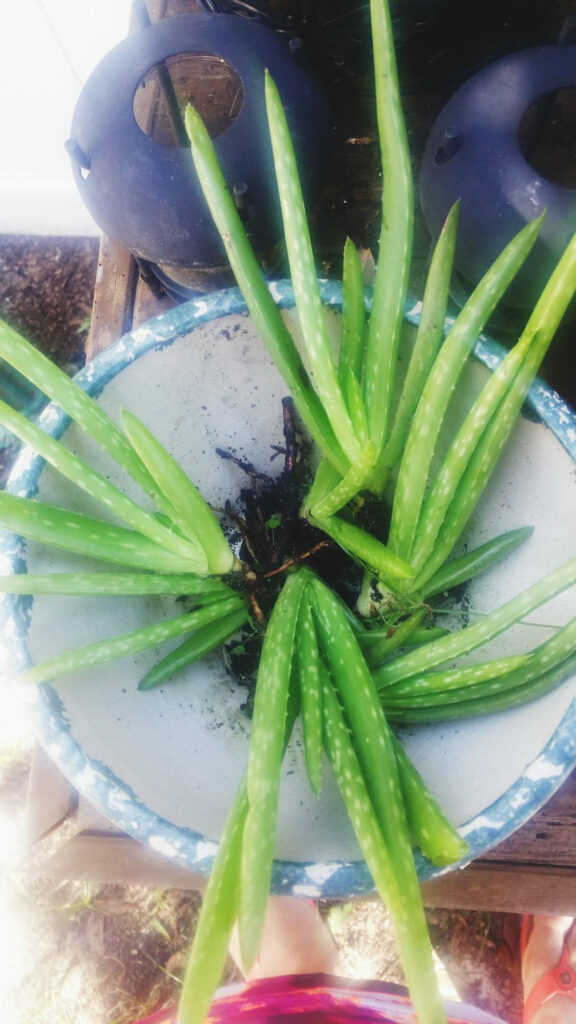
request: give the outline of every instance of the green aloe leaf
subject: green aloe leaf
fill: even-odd
[[[240,869],[243,831],[248,810],[245,778],[239,788],[228,817],[205,893],[185,974],[179,1002],[177,1020],[178,1024],[202,1024],[208,1012],[213,995],[222,977],[227,959],[230,936],[237,917],[240,891]]]
[[[375,463],[377,452],[376,446],[373,442],[369,442],[364,449],[358,459],[351,467],[347,473],[333,489],[324,497],[311,507],[310,515],[317,520],[323,519],[332,516],[350,502],[364,487]]]
[[[148,495],[154,491],[154,486],[145,468],[119,428],[103,409],[47,357],[40,352],[12,328],[0,320],[0,356],[56,403],[91,437],[142,486]]]
[[[364,349],[365,308],[363,276],[357,249],[351,239],[347,238],[344,246],[343,265],[341,341],[338,362],[338,378],[343,387],[347,379],[351,377],[359,382],[362,378]]]
[[[436,443],[453,391],[480,332],[487,319],[522,265],[534,243],[541,226],[542,217],[524,227],[506,247],[487,272],[460,313],[441,347],[423,390],[404,449],[395,489],[389,538],[389,545],[404,558],[410,558]]]
[[[203,1024],[215,990],[222,976],[226,961],[231,933],[238,916],[240,904],[241,865],[244,827],[249,807],[245,777],[241,783],[228,816],[217,854],[202,901],[202,905],[186,970],[178,1009],[177,1024]],[[289,742],[298,712],[298,697],[291,691],[289,695],[284,738],[284,751]]]
[[[306,767],[312,790],[317,797],[321,791],[323,746],[322,737],[322,694],[321,665],[313,616],[307,591],[302,598],[296,637],[296,662],[301,702],[301,711]]]
[[[379,668],[373,673],[377,686],[381,690],[400,681],[426,672],[456,658],[469,653],[489,641],[520,621],[533,610],[543,605],[576,583],[576,557],[550,572],[510,600],[475,623],[453,632],[414,651],[399,657],[392,662]]]
[[[66,674],[108,663],[163,643],[196,630],[221,617],[228,612],[235,612],[242,604],[239,598],[233,597],[226,600],[218,600],[184,615],[162,622],[153,624],[108,640],[97,641],[51,658],[23,672],[19,678],[21,682],[38,684],[49,681]]]
[[[322,502],[338,486],[342,479],[342,476],[326,458],[320,458],[312,484],[305,499],[302,507],[301,514],[305,517],[309,516],[311,507]]]
[[[154,436],[137,418],[124,410],[121,415],[123,426],[132,444],[171,508],[175,510],[177,523],[204,553],[210,573],[223,574],[231,571],[235,566],[235,558],[211,509],[179,465]]]
[[[200,116],[189,106],[185,114],[185,121],[196,171],[213,219],[225,246],[231,267],[255,324],[281,374],[289,387],[300,414],[310,433],[333,464],[344,473],[347,467],[347,461],[337,440],[324,410],[313,388],[291,335],[267,287],[239,215],[221,172],[212,142]]]
[[[355,832],[381,895],[392,914],[403,966],[418,1018],[423,1021],[441,1021],[444,1016],[433,969],[430,943],[411,846],[397,755],[392,734],[381,708],[371,675],[338,600],[319,579],[313,578],[310,586],[321,654],[326,667],[322,696],[325,715],[327,747]],[[438,845],[443,849],[447,823],[443,816],[437,815],[443,831]],[[453,852],[461,856],[461,843],[453,837]],[[418,785],[418,774],[414,770],[409,777],[410,786]],[[434,806],[430,798],[425,803],[430,816]],[[345,715],[345,722],[339,709],[337,695]]]
[[[401,787],[408,823],[413,841],[433,864],[440,867],[446,867],[462,859],[469,851],[468,845],[449,821],[428,789],[419,773],[393,733],[392,740],[396,755]]]
[[[443,672],[432,672],[421,677],[413,677],[397,684],[386,690],[386,706],[431,706],[493,696],[526,686],[576,653],[576,619],[572,619],[549,638],[531,651],[523,655],[511,656]]]
[[[64,476],[98,501],[126,523],[158,544],[186,558],[202,557],[198,544],[192,544],[160,523],[155,517],[147,513],[112,484],[59,442],[45,433],[19,413],[0,401],[0,423],[31,447]]]
[[[307,577],[299,572],[288,577],[272,611],[265,636],[258,669],[247,774],[247,787],[249,808],[244,831],[239,919],[239,939],[244,970],[249,971],[258,953],[269,893],[275,841],[275,826],[291,676],[293,671],[294,644],[301,600]]]
[[[0,492],[0,525],[21,536],[96,559],[159,572],[189,572],[202,575],[209,571],[204,555],[184,558],[160,546],[137,532],[105,523],[91,517],[58,508],[39,501]]]
[[[8,576],[0,576],[0,593],[35,595],[137,596],[142,595],[206,595],[214,599],[228,597],[233,593],[226,585],[218,581],[192,574],[110,573],[105,572],[71,573],[36,574],[21,573]]]
[[[370,567],[378,576],[392,587],[400,581],[413,578],[414,573],[412,567],[376,538],[361,529],[354,524],[337,516],[325,517],[310,517],[310,521],[329,536],[345,550],[362,563]]]
[[[364,777],[380,826],[387,841],[403,827],[403,813],[399,790],[394,790],[396,765],[395,755],[391,746],[391,737],[372,678],[353,631],[341,609],[339,601],[318,578],[312,578],[310,587],[319,646],[323,660],[331,676],[348,719]]]
[[[419,724],[432,722],[449,721],[492,714],[526,704],[543,696],[555,689],[563,682],[573,676],[576,669],[576,654],[572,654],[564,660],[548,669],[535,678],[513,688],[496,689],[492,693],[484,691],[473,696],[463,694],[456,694],[461,700],[433,702],[423,706],[410,703],[409,707],[391,707],[386,710],[387,717],[392,721],[401,724]]]
[[[527,540],[533,534],[533,527],[524,527],[506,532],[446,563],[427,581],[423,589],[422,599],[427,599],[434,595],[447,591],[465,582],[469,581],[499,562]]]
[[[348,372],[343,381],[343,392],[355,434],[358,439],[361,446],[365,447],[369,442],[369,431],[366,410],[361,386],[357,378],[352,372]]]
[[[248,609],[240,606],[237,610],[227,613],[213,622],[201,628],[153,667],[139,682],[138,689],[144,691],[156,687],[172,677],[219,646],[239,629],[249,618]]]
[[[287,122],[278,90],[270,75],[265,73],[265,98],[288,256],[297,308],[303,334],[303,342],[311,376],[316,390],[337,438],[348,459],[352,461],[359,455],[359,444],[354,434],[348,410],[339,384],[318,286],[317,276],[297,167]]]
[[[418,608],[409,616],[397,625],[384,629],[370,630],[358,636],[358,640],[365,658],[370,668],[378,666],[399,648],[407,644],[415,631],[429,612],[427,607],[423,606]]]
[[[432,491],[423,508],[414,548],[415,563],[419,570],[415,586],[436,572],[456,543],[487,484],[490,476],[515,423],[530,386],[572,297],[576,286],[576,235],[563,254],[532,313],[520,340],[492,375],[454,440],[443,467],[439,471]]]
[[[374,474],[374,488],[379,494],[384,490],[390,470],[395,466],[401,455],[409,428],[421,394],[443,339],[458,222],[459,205],[455,204],[448,216],[436,244],[426,282],[419,324],[413,348],[389,436]]]
[[[401,331],[411,257],[413,225],[413,190],[409,151],[398,82],[394,39],[388,4],[381,0],[375,0],[370,4],[374,61],[376,103],[383,179],[381,227],[371,315],[369,320],[364,367],[364,387],[371,439],[381,448],[387,438],[392,399],[394,394],[398,344]]]
[[[430,697],[442,700],[451,692],[467,690],[472,694],[476,688],[487,682],[490,687],[498,680],[508,676],[517,669],[529,668],[530,654],[521,654],[508,656],[486,662],[414,676],[386,688],[385,697],[387,707],[412,702],[417,703]]]
[[[388,812],[393,816],[396,827],[392,844],[383,836],[364,775],[364,768],[355,750],[339,702],[326,672],[322,692],[325,746],[351,822],[371,875],[383,901],[390,911],[396,932],[401,960],[418,1020],[422,1024],[445,1024],[445,1017],[434,971],[432,950],[415,871],[406,818],[401,804],[397,815],[396,792],[400,800],[400,784],[396,762],[390,764]]]

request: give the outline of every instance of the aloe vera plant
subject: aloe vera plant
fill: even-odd
[[[432,259],[417,338],[397,402],[395,378],[411,247],[412,201],[407,147],[398,93],[388,6],[382,0],[371,2],[377,104],[384,180],[382,229],[371,313],[366,325],[358,260],[349,241],[344,250],[342,323],[339,354],[334,359],[326,333],[299,181],[284,112],[275,85],[267,76],[265,93],[290,269],[303,340],[300,352],[287,336],[285,325],[263,291],[254,256],[246,257],[246,239],[200,117],[190,108],[185,116],[196,169],[249,309],[257,323],[266,322],[262,335],[291,389],[304,423],[323,454],[300,513],[365,567],[365,582],[356,610],[370,620],[385,611],[404,644],[423,619],[419,606],[428,595],[470,579],[527,538],[529,528],[494,538],[479,549],[449,561],[509,435],[532,380],[570,300],[576,283],[576,239],[569,245],[515,347],[483,389],[431,479],[431,467],[451,397],[478,336],[531,249],[542,224],[535,220],[512,240],[471,295],[445,338],[443,334],[458,212],[452,209]],[[388,662],[396,649],[388,637],[369,629],[361,636],[320,581],[311,579],[301,599],[299,629],[283,647],[294,646],[293,669],[300,687],[306,761],[313,791],[320,791],[322,741],[342,790],[343,798],[374,879],[395,920],[408,983],[420,1021],[442,1021],[410,847],[411,837],[437,862],[450,863],[464,856],[463,846],[395,745],[386,720],[417,721],[458,714],[482,714],[541,694],[569,673],[576,657],[571,623],[534,652],[465,669],[441,671],[451,653],[464,654],[520,619],[527,609],[576,581],[573,561],[469,631],[435,640]],[[382,498],[390,481],[391,524],[387,536],[365,532],[354,520],[354,498],[366,489]],[[210,998],[193,952],[178,1020],[183,1024],[201,1020]],[[428,656],[435,671],[423,675]],[[422,826],[426,811],[433,816],[429,827]]]
[[[435,864],[445,866],[463,859],[467,847],[439,808],[392,732],[390,723],[427,721],[493,712],[544,693],[572,672],[576,658],[576,628],[571,621],[534,650],[461,668],[452,664],[514,625],[535,608],[576,583],[575,558],[473,625],[457,631],[425,626],[433,596],[469,580],[511,552],[531,534],[529,526],[497,537],[457,557],[453,553],[507,440],[530,385],[576,287],[576,239],[569,244],[518,341],[490,378],[439,456],[437,442],[450,420],[449,404],[479,334],[534,244],[541,222],[529,223],[499,256],[446,333],[444,328],[459,210],[451,210],[432,257],[418,329],[403,380],[397,370],[411,251],[413,201],[406,136],[400,104],[389,13],[385,0],[371,0],[377,110],[383,172],[383,214],[374,291],[367,302],[356,251],[349,239],[344,248],[341,338],[336,356],[328,336],[290,134],[278,90],[268,75],[263,85],[301,338],[297,346],[263,278],[201,119],[188,108],[186,123],[197,173],[250,313],[284,380],[319,459],[301,494],[300,515],[315,532],[316,544],[344,550],[363,578],[354,609],[324,581],[301,549],[271,572],[255,558],[241,562],[232,552],[219,519],[172,457],[128,410],[117,424],[74,383],[7,325],[0,325],[0,355],[54,400],[142,489],[139,503],[9,407],[0,403],[0,422],[116,518],[114,523],[11,494],[0,494],[0,524],[19,535],[113,564],[114,571],[11,576],[0,579],[0,590],[8,593],[140,596],[153,593],[186,597],[186,612],[173,618],[58,655],[23,672],[22,682],[38,683],[181,637],[182,641],[139,682],[143,691],[160,684],[252,622],[261,639],[248,766],[228,819],[206,893],[180,1001],[179,1024],[199,1024],[205,1016],[223,967],[229,935],[237,920],[246,967],[257,955],[274,854],[274,831],[283,754],[300,713],[310,788],[320,796],[325,761],[330,762],[371,874],[396,923],[402,959],[418,1018],[424,1024],[443,1022],[412,851],[417,846]],[[279,573],[283,584],[271,612],[258,617],[254,583]],[[376,506],[375,526],[367,531],[360,514],[366,492]]]

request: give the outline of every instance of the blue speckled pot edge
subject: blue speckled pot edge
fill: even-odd
[[[60,699],[50,686],[39,687],[34,707],[35,722],[42,743],[62,772],[90,803],[127,833],[180,865],[205,874],[211,870],[218,844],[190,830],[178,827],[145,807],[130,789],[104,765],[88,757],[71,736]],[[461,828],[471,848],[468,857],[459,864],[439,871],[420,855],[416,856],[419,877],[422,881],[450,871],[487,852],[518,828],[549,799],[576,764],[576,702],[572,704],[550,741],[503,796]],[[149,351],[168,345],[201,324],[231,314],[246,313],[246,305],[238,289],[233,288],[190,300],[128,333],[98,356],[77,375],[75,379],[91,396],[96,396],[117,373]],[[320,863],[275,861],[273,891],[327,899],[359,897],[375,891],[372,880],[364,861]],[[531,390],[528,403],[576,461],[576,416],[561,398],[538,378]],[[27,616],[21,599],[7,599],[3,613],[4,632],[10,636],[16,665],[30,664],[25,642]],[[30,493],[35,489],[44,461],[26,450],[15,464],[6,489],[18,493]],[[478,359],[492,370],[501,361],[506,349],[482,334],[474,351]],[[45,409],[38,422],[54,436],[60,436],[68,425],[69,418],[53,404]],[[269,287],[279,307],[288,308],[294,304],[291,282],[278,280]],[[341,310],[341,284],[324,280],[321,284],[322,299],[327,306]],[[0,549],[11,565],[20,557],[19,542],[8,536]],[[422,304],[409,299],[405,309],[405,320],[417,326]]]

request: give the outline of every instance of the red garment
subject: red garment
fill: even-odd
[[[218,991],[204,1024],[360,1024],[377,1021],[381,1024],[416,1024],[415,1014],[406,989],[386,982],[370,981],[358,981],[322,974],[267,978]],[[448,1024],[503,1024],[498,1018],[462,1003],[448,1003],[446,1007]],[[176,1024],[176,1012],[174,1008],[153,1015],[136,1024]]]

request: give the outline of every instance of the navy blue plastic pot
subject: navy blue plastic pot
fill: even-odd
[[[576,46],[543,46],[524,50],[498,60],[469,79],[452,97],[441,111],[428,138],[421,167],[420,189],[423,212],[433,236],[437,238],[447,213],[455,201],[460,200],[460,217],[455,267],[470,282],[476,284],[508,241],[528,222],[546,212],[541,234],[526,264],[507,293],[509,305],[531,306],[576,228],[576,191],[547,180],[532,167],[522,150],[520,142],[520,126],[523,115],[534,102],[561,89],[576,86]]]
[[[253,21],[231,15],[198,13],[166,18],[126,38],[103,59],[86,82],[74,111],[68,148],[77,187],[88,210],[105,233],[144,260],[159,265],[168,276],[180,277],[177,267],[208,271],[202,284],[220,287],[215,273],[229,265],[199,185],[185,137],[179,145],[162,144],[138,125],[133,100],[150,70],[158,67],[169,91],[172,87],[164,62],[176,56],[201,59],[211,57],[228,65],[237,75],[236,115],[213,142],[227,182],[245,212],[247,230],[258,253],[267,256],[281,237],[280,217],[264,102],[264,73],[267,68],[276,82],[285,107],[307,194],[317,189],[330,149],[331,129],[328,105],[323,91],[290,38]]]

